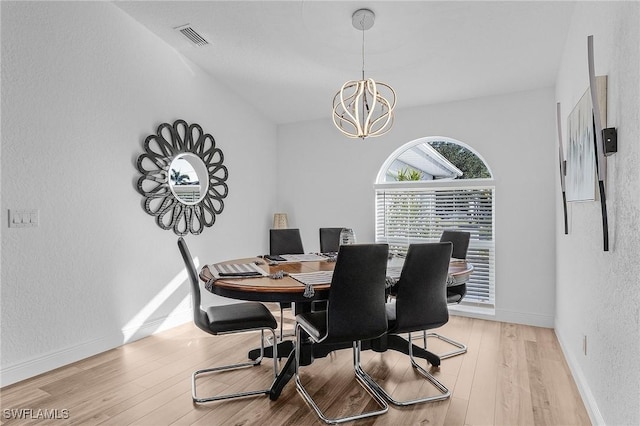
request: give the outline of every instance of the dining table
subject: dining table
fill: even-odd
[[[273,262],[261,256],[229,260],[209,265],[205,265],[201,268],[199,276],[204,283],[207,290],[219,296],[246,301],[273,302],[293,302],[294,314],[313,310],[314,303],[328,300],[330,289],[330,274],[335,265],[335,256],[316,255],[308,257],[302,261]],[[284,340],[265,348],[265,356],[287,357],[271,387],[270,400],[276,400],[295,372],[296,342]],[[373,350],[377,352],[393,350],[408,354],[409,341],[400,335],[384,335],[380,338],[361,342],[362,350]],[[308,339],[301,339],[300,365],[309,365],[316,358],[326,357],[332,351],[351,347],[351,344],[329,345],[313,343]],[[472,264],[464,260],[452,259],[449,265],[449,273],[447,285],[461,285],[467,281],[473,270]],[[250,274],[235,276],[220,276],[216,269],[223,267],[237,267],[238,265],[258,267],[262,274]],[[425,359],[433,366],[440,366],[440,358],[435,354],[412,343],[413,356]],[[387,285],[391,285],[399,277],[402,259],[390,258],[387,270]],[[306,284],[293,277],[322,272],[326,271],[324,282]],[[248,358],[256,360],[261,350],[255,349],[248,352]]]

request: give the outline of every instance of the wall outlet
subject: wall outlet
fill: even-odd
[[[587,336],[585,335],[583,335],[582,342],[582,348],[584,356],[587,356]]]

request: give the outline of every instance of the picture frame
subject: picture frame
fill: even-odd
[[[567,118],[566,191],[567,202],[592,201],[596,200],[597,164],[597,154],[592,102],[589,87],[585,92]],[[604,121],[606,122],[606,98],[607,76],[597,76],[596,81],[599,107]]]

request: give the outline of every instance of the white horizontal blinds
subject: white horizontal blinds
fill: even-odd
[[[467,293],[465,297],[466,302],[474,301],[483,304],[494,304],[494,259],[494,251],[493,242],[485,246],[479,242],[473,241],[473,246],[471,243],[467,256],[467,260],[474,265],[474,271],[471,275],[467,283]]]
[[[493,305],[494,300],[493,287],[494,279],[493,206],[493,186],[466,186],[425,188],[422,184],[419,188],[412,185],[391,187],[387,185],[377,185],[376,194],[376,241],[388,243],[392,252],[405,254],[409,244],[423,242],[438,241],[444,230],[462,230],[471,232],[471,237],[467,260],[473,264],[475,269],[467,285],[467,295],[464,301]]]

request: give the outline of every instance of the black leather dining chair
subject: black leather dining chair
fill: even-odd
[[[411,364],[416,371],[424,377],[440,392],[436,395],[423,396],[410,400],[400,401],[395,399],[367,373],[363,370],[364,378],[375,391],[381,395],[389,402],[398,406],[405,406],[419,403],[437,401],[450,398],[450,391],[429,372],[419,365],[413,355],[411,339],[411,333],[439,327],[448,322],[448,312],[446,298],[446,286],[449,262],[453,245],[449,242],[435,243],[411,244],[408,249],[406,258],[397,285],[397,295],[393,300],[386,304],[386,309],[388,321],[388,334],[401,334],[408,333],[408,353]]]
[[[440,242],[451,242],[453,245],[453,249],[451,257],[455,259],[464,260],[466,259],[467,254],[470,241],[470,232],[466,231],[446,230],[441,234]]]
[[[386,264],[388,253],[388,244],[354,244],[340,247],[332,279],[327,309],[322,311],[308,312],[296,315],[296,357],[295,376],[296,388],[305,400],[325,423],[333,424],[380,415],[388,412],[388,405],[380,395],[376,394],[361,376],[360,359],[361,341],[380,337],[386,332],[387,324],[385,309],[385,286]],[[300,361],[303,333],[313,342],[321,344],[351,344],[354,358],[354,369],[356,379],[371,395],[379,405],[379,409],[337,418],[328,418],[315,402],[303,384],[300,373]]]
[[[196,379],[203,374],[232,370],[260,365],[264,355],[264,331],[269,329],[274,340],[276,339],[275,330],[278,324],[270,311],[260,302],[248,302],[211,306],[205,308],[201,307],[201,296],[198,275],[189,250],[183,238],[179,237],[178,246],[190,279],[194,321],[195,325],[203,331],[212,335],[220,335],[261,330],[261,341],[260,356],[254,361],[240,363],[198,370],[192,374],[192,400],[196,403],[201,403],[263,394],[268,395],[271,389],[251,390],[242,392],[204,397],[197,396],[196,387]],[[273,356],[273,368],[274,380],[277,375],[277,356]]]
[[[440,242],[451,242],[453,245],[452,259],[466,260],[470,239],[470,232],[464,231],[446,230],[441,234]],[[429,337],[438,339],[456,348],[457,349],[437,355],[442,359],[444,359],[463,354],[467,352],[467,346],[463,343],[452,339],[435,332],[425,332],[423,337],[425,349],[427,346],[427,340]],[[451,285],[447,287],[447,303],[451,305],[460,303],[466,294],[466,283],[455,285]]]
[[[339,227],[324,227],[319,229],[320,253],[337,253],[339,249],[340,243],[340,233],[345,228]]]
[[[296,228],[287,228],[283,229],[270,229],[270,255],[295,254],[304,254],[304,249],[301,237],[300,230]]]
[[[301,237],[300,230],[297,228],[284,228],[282,229],[270,229],[270,255],[295,254],[304,254],[304,249]],[[288,309],[292,307],[291,302],[279,302],[280,312],[280,340],[282,341],[284,337],[284,309]]]
[[[323,227],[319,229],[319,234],[320,252],[326,254],[335,254],[338,252],[340,245],[340,237],[343,227]],[[326,301],[317,301],[312,304],[312,310],[319,310],[326,309]]]

